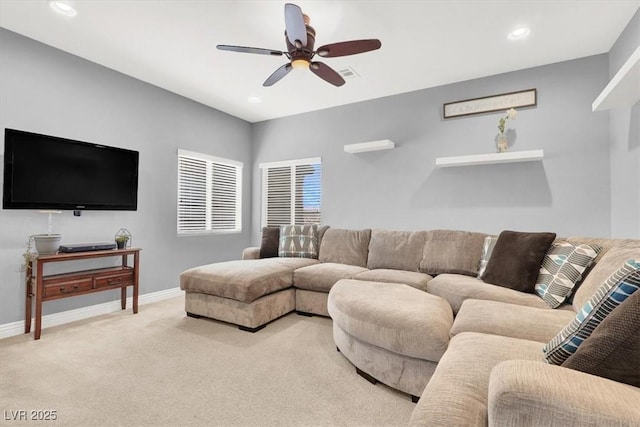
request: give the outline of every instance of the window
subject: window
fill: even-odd
[[[237,232],[241,231],[241,221],[242,173],[243,163],[202,154],[178,149],[178,203],[177,230],[178,234],[209,234],[214,233]]]
[[[320,157],[282,162],[264,163],[259,165],[262,170],[262,226],[276,226],[294,224],[319,224],[321,220],[321,201],[322,197],[321,180],[322,168]]]

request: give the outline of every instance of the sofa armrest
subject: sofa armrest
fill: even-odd
[[[248,247],[243,250],[242,254],[242,258],[243,260],[256,259],[260,259],[260,247]]]
[[[512,360],[499,363],[493,369],[490,376],[488,402],[488,414],[489,426],[539,425],[544,426],[640,426],[640,389],[632,386],[573,370],[540,362],[519,360]]]

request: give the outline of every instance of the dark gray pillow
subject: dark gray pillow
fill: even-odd
[[[536,281],[544,256],[556,237],[555,233],[544,232],[540,233],[520,232],[506,230],[501,232],[495,245],[485,271],[481,278],[484,282],[528,293],[533,293]]]
[[[636,291],[617,307],[596,327],[588,338],[579,346],[575,352],[563,362],[561,366],[635,386],[640,388],[640,291]]]
[[[260,249],[260,258],[265,258],[278,257],[280,231],[280,227],[263,227],[262,232],[262,237]]]

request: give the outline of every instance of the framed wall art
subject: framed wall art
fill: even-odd
[[[443,107],[443,118],[450,118],[506,110],[512,108],[530,107],[537,105],[537,88],[522,91],[507,93],[472,99],[462,100],[444,104]]]

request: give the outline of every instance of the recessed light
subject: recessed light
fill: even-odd
[[[253,103],[260,103],[262,101],[261,98],[260,98],[256,96],[249,96],[248,98],[248,102]]]
[[[77,10],[72,6],[68,3],[63,1],[57,0],[53,0],[49,2],[50,7],[56,12],[63,15],[73,17],[77,15]]]
[[[521,39],[526,37],[530,34],[531,30],[529,28],[525,27],[515,29],[508,34],[508,39],[513,40]]]

